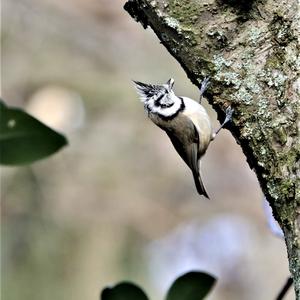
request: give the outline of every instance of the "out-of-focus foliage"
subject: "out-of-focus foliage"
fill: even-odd
[[[171,286],[166,296],[166,300],[199,300],[204,299],[211,290],[216,280],[214,277],[206,273],[193,271],[185,274],[176,279],[174,283]]]
[[[183,275],[176,279],[169,289],[166,296],[166,300],[201,300],[205,298],[212,288],[215,283],[215,278],[208,274],[201,272],[192,271]],[[148,299],[143,290],[136,285],[131,283],[123,282],[118,284],[113,287],[108,287],[103,290],[101,294],[101,300],[146,300]]]
[[[199,90],[192,85],[178,63],[172,58],[150,30],[144,30],[123,10],[124,0],[4,0],[2,4],[2,97],[9,100],[8,105],[20,107],[45,124],[60,132],[67,132],[69,146],[55,155],[31,165],[18,168],[1,166],[2,299],[41,300],[67,300],[98,299],[100,287],[126,279],[144,287],[150,299],[161,299],[175,278],[191,269],[198,269],[216,275],[218,283],[208,299],[215,300],[273,299],[289,273],[284,242],[272,236],[267,227],[261,201],[262,195],[255,176],[248,166],[241,150],[227,131],[222,130],[209,148],[202,162],[203,179],[212,199],[209,203],[197,195],[190,173],[163,132],[148,121],[131,82],[132,79],[154,83],[162,83],[172,76],[175,80],[175,93],[198,100]],[[215,129],[219,126],[216,115],[203,99],[203,103],[208,110]]]
[[[103,290],[101,294],[101,300],[148,300],[147,296],[146,295],[142,289],[136,285],[132,283],[126,282],[122,282],[112,287],[108,287]]]
[[[0,164],[9,165],[19,165],[33,162],[40,159],[47,157],[56,152],[68,143],[66,139],[63,135],[56,132],[22,110],[17,108],[7,107],[4,102],[0,99]]]

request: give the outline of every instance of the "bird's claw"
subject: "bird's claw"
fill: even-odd
[[[202,95],[207,88],[208,84],[209,86],[210,80],[209,82],[209,77],[205,77],[201,83],[200,94]]]
[[[234,111],[233,107],[232,109],[231,106],[228,106],[226,109],[226,119],[225,117],[226,122],[230,121],[232,120],[232,116]]]
[[[209,77],[205,77],[201,83],[200,92],[200,96],[199,103],[201,103],[202,97],[207,88],[207,86],[208,86],[210,82],[209,81]]]

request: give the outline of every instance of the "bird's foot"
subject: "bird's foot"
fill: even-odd
[[[200,90],[200,94],[199,103],[201,103],[202,97],[207,88],[207,86],[208,86],[210,82],[209,81],[209,77],[205,77],[202,82],[201,85]]]
[[[231,106],[228,106],[226,109],[225,113],[226,113],[225,119],[223,123],[222,123],[220,127],[215,133],[213,136],[213,138],[215,137],[224,126],[226,123],[232,120],[232,116],[234,111],[233,107],[232,109]]]
[[[225,125],[226,123],[232,120],[232,116],[234,111],[233,107],[232,109],[231,106],[228,106],[226,109],[226,116],[223,124]]]

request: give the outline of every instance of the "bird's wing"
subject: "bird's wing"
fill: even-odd
[[[176,117],[177,125],[168,128],[164,128],[172,143],[178,153],[189,167],[193,171],[199,171],[198,162],[199,156],[198,152],[199,139],[199,135],[195,126],[191,120],[187,117],[183,115]]]
[[[178,116],[176,122],[178,122],[174,128],[180,128],[185,130],[175,131],[171,129],[173,128],[164,129],[169,137],[174,147],[178,153],[192,171],[196,187],[199,194],[209,198],[205,189],[200,175],[199,164],[200,155],[199,150],[199,135],[197,130],[193,122],[187,117],[182,115],[183,116]]]

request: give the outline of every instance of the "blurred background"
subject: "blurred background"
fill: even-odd
[[[168,287],[176,277],[187,271],[198,269],[214,274],[219,279],[215,289],[207,299],[223,299],[273,299],[289,276],[284,242],[269,231],[263,209],[262,194],[255,175],[249,168],[241,150],[227,130],[223,130],[211,145],[202,163],[204,183],[212,201],[198,196],[189,170],[179,157],[165,134],[149,121],[132,85],[132,79],[153,83],[162,83],[174,77],[176,94],[198,99],[198,89],[192,85],[179,65],[164,48],[150,29],[145,30],[123,10],[124,0],[4,0],[2,4],[2,96],[9,105],[22,107],[43,122],[66,135],[69,140],[69,146],[53,156],[29,166],[1,168],[2,244],[2,300],[98,299],[101,288],[125,279],[141,284],[152,299],[162,299]],[[220,126],[212,109],[204,102],[216,127]],[[290,291],[288,299],[294,299]]]

